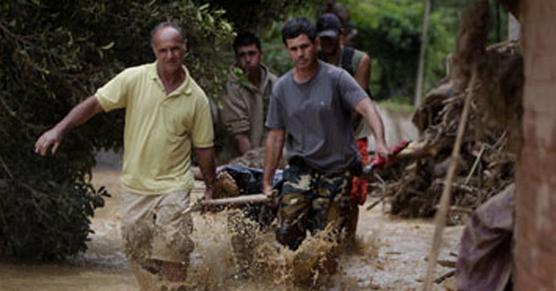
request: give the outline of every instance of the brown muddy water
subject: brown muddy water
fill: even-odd
[[[426,268],[426,259],[433,232],[432,222],[424,220],[408,220],[388,217],[380,206],[370,211],[361,208],[358,230],[358,244],[351,251],[339,250],[338,271],[335,275],[329,275],[324,272],[315,272],[307,275],[315,290],[415,290],[421,287]],[[9,261],[0,261],[0,290],[43,290],[47,291],[94,290],[118,291],[123,290],[140,290],[124,256],[116,212],[119,201],[119,171],[111,167],[101,166],[94,170],[93,183],[107,187],[113,195],[107,202],[105,207],[97,211],[91,223],[95,233],[90,236],[89,250],[63,263],[50,264]],[[195,227],[193,238],[196,244],[189,273],[192,290],[298,290],[309,289],[310,285],[296,288],[293,283],[296,279],[293,269],[299,274],[308,269],[295,264],[295,257],[309,263],[311,258],[297,255],[280,247],[275,243],[271,234],[260,234],[256,253],[260,271],[251,277],[245,278],[237,276],[227,225],[226,213],[194,215]],[[445,245],[442,250],[440,260],[453,261],[462,227],[449,227],[445,233]],[[310,256],[326,257],[326,253],[335,248],[322,240],[314,239],[305,248]],[[203,183],[197,183],[193,192],[195,197],[201,197]],[[437,278],[452,269],[438,265]],[[446,290],[441,285],[437,290]]]
[[[272,234],[258,234],[255,250],[257,268],[253,275],[246,277],[238,276],[227,226],[227,213],[194,214],[195,229],[192,237],[195,241],[196,247],[191,257],[188,279],[192,290],[331,290],[420,290],[426,269],[426,259],[434,229],[431,220],[408,220],[389,217],[379,205],[370,211],[361,207],[356,246],[349,250],[339,249],[334,245],[318,238],[308,239],[296,254],[282,248],[275,242]],[[99,155],[99,166],[93,171],[93,183],[98,186],[104,186],[114,195],[107,200],[104,208],[97,210],[91,225],[95,233],[90,235],[87,251],[62,263],[35,263],[0,260],[0,291],[39,290],[49,291],[98,290],[114,291],[139,290],[139,286],[128,265],[123,250],[118,218],[116,214],[119,203],[119,176],[120,160],[118,155],[106,154]],[[395,144],[402,138],[416,139],[416,131],[406,117],[398,118],[384,114],[388,144]],[[453,262],[462,227],[447,227],[440,261]],[[198,199],[203,193],[202,183],[196,182],[192,200]],[[454,269],[438,265],[436,278]],[[337,265],[337,271],[333,276],[327,273],[328,269],[321,266]],[[295,285],[293,281],[304,281],[305,285]],[[447,290],[443,283],[437,290]],[[335,252],[339,256],[329,256]]]

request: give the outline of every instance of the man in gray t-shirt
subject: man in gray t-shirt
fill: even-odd
[[[330,224],[334,234],[339,234],[347,222],[350,206],[350,191],[353,168],[358,165],[358,157],[351,125],[351,114],[354,109],[363,116],[370,126],[377,142],[377,154],[388,155],[389,152],[384,141],[384,129],[382,121],[373,104],[356,82],[345,70],[317,61],[316,29],[306,18],[296,18],[287,22],[282,30],[283,41],[294,64],[294,68],[279,79],[273,89],[266,125],[270,130],[266,141],[263,186],[264,192],[268,194],[272,191],[272,180],[282,153],[282,148],[286,142],[289,166],[284,173],[284,182],[279,200],[277,240],[295,250],[305,237],[307,229],[313,232],[323,230]]]
[[[326,173],[337,173],[350,168],[358,159],[351,122],[351,112],[366,95],[351,76],[345,71],[331,65],[318,61],[316,74],[310,79],[301,83],[295,82],[293,71],[286,73],[275,86],[272,95],[266,126],[271,129],[286,129],[287,140],[286,138],[287,159],[290,160],[295,157],[302,159],[310,167]]]

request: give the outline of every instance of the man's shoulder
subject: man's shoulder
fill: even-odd
[[[278,90],[286,86],[291,86],[292,84],[292,69],[281,76],[277,78],[274,84],[274,90]]]
[[[278,76],[271,71],[269,67],[264,64],[261,64],[261,66],[265,72],[266,74],[267,79],[273,83],[274,83],[278,80]]]
[[[189,88],[192,92],[192,95],[197,98],[206,99],[208,102],[208,98],[205,92],[202,88],[188,72],[188,78],[190,78],[189,83]]]
[[[136,66],[128,67],[124,69],[118,74],[116,78],[120,79],[121,81],[128,82],[132,82],[137,81],[147,76],[153,72],[157,73],[156,72],[154,68],[154,64],[144,64]]]
[[[368,54],[363,51],[353,48],[352,47],[353,51],[352,63],[354,67],[354,71],[358,71],[357,70],[361,61],[366,57],[368,58]]]
[[[133,66],[125,68],[122,72],[123,73],[131,75],[136,75],[147,74],[150,72],[156,72],[155,65],[154,63],[146,63],[148,64],[143,64],[135,66]]]
[[[329,78],[336,79],[340,77],[343,72],[348,73],[346,70],[341,67],[335,66],[331,64],[327,63],[323,61],[319,61],[322,68],[321,70],[325,73],[325,78]]]

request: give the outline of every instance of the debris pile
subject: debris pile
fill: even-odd
[[[385,198],[389,201],[391,213],[406,217],[428,217],[434,214],[441,195],[460,117],[466,96],[471,97],[471,110],[464,137],[456,176],[453,182],[450,221],[455,224],[489,198],[514,181],[514,165],[520,142],[521,102],[523,87],[523,62],[518,42],[506,42],[486,47],[488,15],[488,1],[480,1],[471,6],[463,18],[455,50],[452,57],[448,75],[441,85],[428,93],[421,107],[416,110],[413,121],[420,131],[422,138],[401,153],[399,159],[390,169],[383,171],[372,185],[373,195]]]

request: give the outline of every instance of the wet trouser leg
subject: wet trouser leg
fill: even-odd
[[[278,241],[292,249],[297,249],[305,237],[307,229],[314,233],[325,228],[332,222],[333,232],[339,235],[341,229],[345,224],[346,218],[349,214],[350,203],[351,173],[347,172],[335,174],[322,174],[309,169],[291,166],[284,173],[284,183],[278,213],[278,228],[276,233]]]

